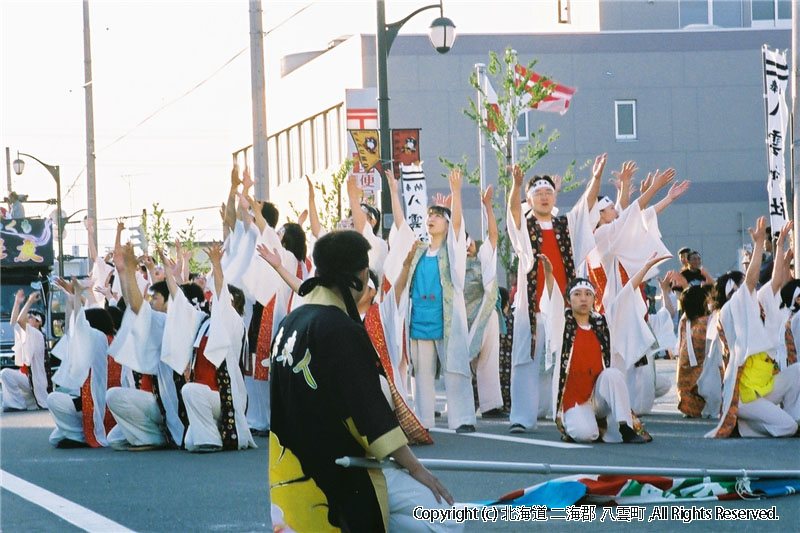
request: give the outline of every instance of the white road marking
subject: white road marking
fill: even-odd
[[[541,446],[558,448],[571,449],[590,448],[593,446],[582,444],[571,443],[556,441],[551,441],[511,436],[491,434],[487,433],[476,432],[470,433],[459,434],[460,436],[480,438],[492,440],[496,440]],[[440,428],[433,428],[429,431],[434,432],[456,434],[455,430]]]
[[[110,531],[117,533],[134,533],[133,531],[107,518],[38,486],[28,482],[3,470],[0,470],[0,487],[13,493],[49,511],[57,516],[90,533],[106,533]]]

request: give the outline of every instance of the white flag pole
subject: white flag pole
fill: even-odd
[[[651,475],[693,477],[724,476],[759,478],[800,478],[800,470],[777,470],[698,468],[646,467],[602,465],[581,465],[490,461],[453,460],[441,459],[418,459],[420,463],[428,469],[437,470],[548,474],[596,474],[619,475]],[[377,461],[373,459],[353,457],[343,457],[335,460],[339,466],[362,468],[403,468],[393,460]]]
[[[486,143],[484,134],[480,122],[478,125],[478,156],[479,178],[479,186],[481,193],[484,191],[486,181],[485,172],[485,161]],[[485,114],[483,93],[486,91],[485,72],[485,64],[478,63],[473,66],[475,67],[478,84],[481,89],[477,91],[477,107],[481,117]],[[481,216],[481,238],[485,238],[486,222],[483,213]]]

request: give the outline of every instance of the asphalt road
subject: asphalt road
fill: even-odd
[[[0,530],[7,532],[69,532],[82,530],[61,517],[69,517],[91,531],[181,532],[185,531],[242,532],[270,530],[267,472],[267,438],[256,438],[259,449],[203,455],[175,451],[119,452],[108,449],[53,450],[46,439],[54,426],[47,412],[3,413],[0,417]],[[702,435],[714,425],[713,421],[685,420],[676,412],[674,391],[658,401],[654,413],[643,419],[655,442],[640,446],[599,444],[563,447],[553,422],[541,421],[536,432],[508,440],[507,421],[478,421],[478,433],[469,436],[447,433],[445,419],[437,422],[435,445],[413,449],[422,458],[511,461],[559,464],[727,468],[800,469],[800,441],[796,439],[704,439]],[[730,522],[662,520],[647,522],[654,505],[645,506],[644,521],[621,522],[601,517],[604,508],[598,506],[592,522],[565,521],[563,512],[551,512],[547,522],[468,522],[466,531],[524,531],[544,527],[554,531],[618,531],[644,527],[648,531],[800,531],[800,501],[796,495],[768,500],[696,503],[707,510],[719,504],[726,508],[768,509],[775,505],[779,520]],[[559,476],[549,475],[439,471],[438,475],[460,503],[485,500]],[[659,372],[674,373],[674,362],[658,361]]]

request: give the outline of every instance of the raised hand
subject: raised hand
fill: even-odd
[[[542,262],[543,267],[546,278],[551,275],[553,271],[553,267],[551,262],[548,257],[544,254],[538,254],[537,259]]]
[[[762,216],[757,219],[756,224],[756,229],[748,228],[751,238],[754,244],[763,244],[766,238],[766,218]]]
[[[646,178],[639,183],[639,189],[640,195],[644,195],[645,192],[652,186],[654,177],[652,173],[648,173]]]
[[[15,304],[17,305],[21,305],[25,300],[25,295],[23,289],[19,289],[15,294]]]
[[[518,165],[514,165],[513,167],[509,166],[507,168],[508,172],[512,175],[513,185],[514,188],[521,188],[523,183],[524,178],[524,174],[522,170]]]
[[[671,185],[669,190],[667,194],[667,199],[668,197],[671,202],[678,198],[682,195],[688,190],[690,183],[687,179],[679,184],[676,182]]]
[[[592,178],[597,180],[601,179],[607,160],[607,154],[605,153],[597,156],[592,168]]]
[[[793,225],[793,221],[789,220],[781,229],[778,236],[776,243],[776,250],[780,251],[782,250],[788,234],[792,229]]]
[[[299,216],[297,222],[298,225],[303,226],[303,225],[308,217],[309,213],[309,212],[306,208]]]
[[[358,180],[355,175],[349,175],[346,181],[346,185],[348,198],[358,200],[362,193],[361,189],[358,184]],[[355,209],[355,206],[351,205],[351,209]]]
[[[482,193],[481,198],[482,203],[486,208],[488,210],[492,208],[493,185],[489,185],[486,190]]]
[[[654,186],[660,188],[671,182],[674,177],[676,173],[674,169],[670,168],[662,173],[657,170],[654,176],[653,181]]]
[[[446,196],[441,193],[436,193],[432,198],[435,205],[450,208],[452,201],[452,195],[446,195]]]
[[[458,168],[453,168],[448,177],[451,193],[460,192],[463,182],[463,178],[461,170]]]
[[[246,164],[243,171],[243,178],[242,182],[243,188],[243,193],[247,194],[247,192],[254,183],[254,182],[251,178],[249,167]]]
[[[240,207],[245,210],[248,210],[250,207],[250,203],[246,195],[242,193],[237,193],[239,200]]]
[[[270,250],[267,246],[260,242],[257,247],[257,251],[260,257],[263,259],[275,269],[279,268],[282,264],[282,260],[277,248]]]
[[[223,251],[222,244],[218,242],[212,242],[205,250],[205,251],[212,265],[219,265],[221,261],[223,255]]]
[[[659,256],[658,252],[654,252],[650,257],[646,263],[651,267],[665,260],[672,258],[672,254],[668,254]]]
[[[555,192],[558,193],[562,187],[563,183],[563,177],[557,174],[552,176],[553,182],[554,182]]]
[[[617,188],[620,189],[622,184],[626,182],[629,183],[632,181],[634,174],[638,171],[638,167],[634,161],[628,161],[623,163],[620,172],[612,171],[612,173],[616,179],[612,179],[611,182],[614,183]],[[616,184],[619,183],[619,186]]]
[[[237,163],[234,163],[231,173],[231,188],[236,189],[242,182],[239,176],[239,168]]]

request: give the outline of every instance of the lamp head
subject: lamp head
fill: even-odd
[[[447,53],[452,47],[456,37],[455,26],[451,19],[441,16],[432,21],[430,28],[429,38],[434,48],[441,54]]]
[[[16,175],[20,175],[22,174],[24,169],[25,163],[24,161],[18,158],[14,160],[12,164],[14,171]]]

